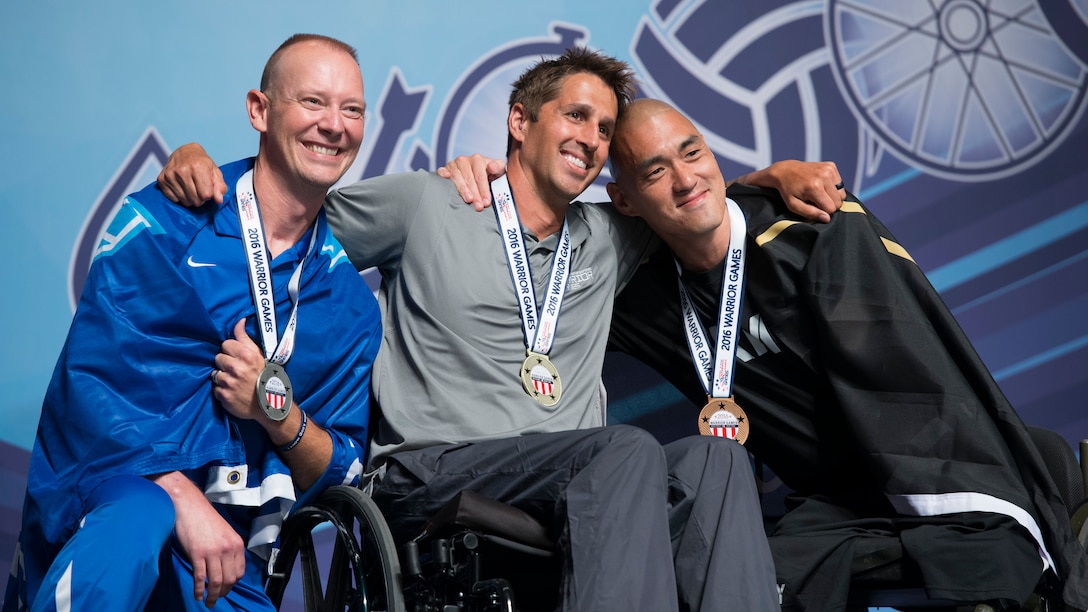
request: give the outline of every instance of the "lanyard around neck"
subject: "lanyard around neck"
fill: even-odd
[[[717,341],[712,354],[709,340],[683,282],[680,264],[676,262],[681,305],[686,335],[690,351],[704,389],[711,398],[732,398],[736,354],[741,326],[741,309],[745,269],[746,245],[746,221],[738,206],[732,200],[726,199],[730,223],[730,241],[725,263],[723,264],[721,294],[719,301]]]
[[[236,188],[238,214],[248,266],[251,292],[258,319],[258,325],[266,360],[281,365],[289,360],[293,352],[299,301],[299,288],[303,265],[314,249],[317,233],[316,225],[312,230],[308,250],[291,276],[288,287],[288,294],[292,302],[292,311],[282,337],[279,336],[272,276],[268,250],[253,185],[253,171],[249,170],[239,178]]]
[[[507,178],[503,176],[491,183],[495,212],[516,294],[518,299],[526,347],[535,353],[548,355],[554,342],[557,323],[570,272],[571,256],[571,240],[567,220],[564,220],[547,287],[543,309],[538,308],[529,260],[519,219]]]

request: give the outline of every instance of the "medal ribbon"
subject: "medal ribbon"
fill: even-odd
[[[249,170],[239,178],[236,188],[239,220],[246,253],[252,296],[258,319],[258,328],[261,334],[266,360],[281,365],[289,360],[293,352],[299,300],[299,286],[304,262],[313,251],[316,242],[317,228],[313,228],[307,252],[291,276],[288,287],[288,294],[294,306],[282,337],[278,337],[278,328],[270,265],[265,237],[253,185],[253,171]]]
[[[570,272],[571,254],[571,239],[566,219],[564,222],[554,258],[543,309],[538,309],[529,261],[519,219],[507,178],[503,175],[491,184],[493,204],[519,305],[527,349],[546,356],[552,348],[558,319]]]
[[[682,280],[681,264],[676,261],[680,299],[688,345],[701,381],[709,397],[720,398],[732,397],[736,353],[741,325],[741,308],[745,268],[746,246],[746,221],[738,206],[732,200],[726,199],[730,222],[730,238],[729,249],[723,269],[721,295],[719,303],[717,343],[711,360],[709,341]]]

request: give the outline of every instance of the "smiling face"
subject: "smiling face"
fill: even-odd
[[[617,96],[600,77],[586,73],[579,73],[566,77],[555,98],[543,104],[534,122],[523,105],[515,104],[509,115],[509,128],[515,144],[514,155],[537,195],[551,206],[564,206],[589,187],[599,174],[606,160],[618,112]]]
[[[262,133],[261,154],[275,174],[302,188],[325,191],[345,173],[356,157],[363,137],[365,103],[362,79],[358,64],[350,54],[321,41],[304,41],[287,48],[277,64],[264,92],[252,90],[247,99],[252,125]]]
[[[715,158],[702,136],[689,120],[667,104],[652,100],[638,100],[630,105],[618,129],[612,151],[616,182],[609,185],[609,193],[618,209],[626,214],[643,218],[658,235],[677,250],[717,235],[725,228],[727,245],[726,184]]]

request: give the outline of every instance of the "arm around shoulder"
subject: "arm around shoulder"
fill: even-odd
[[[167,199],[187,207],[196,207],[212,200],[221,204],[228,189],[221,172],[215,163],[201,146],[195,142],[181,146],[171,154],[158,176],[159,187]]]
[[[803,218],[813,221],[828,222],[831,214],[839,209],[845,196],[844,185],[836,165],[832,162],[805,162],[793,160],[788,160],[775,163],[768,167],[737,178],[729,183],[740,183],[777,189],[790,210]]]
[[[334,190],[328,194],[325,204],[330,227],[357,270],[362,270],[373,267],[395,266],[407,240],[409,231],[418,213],[431,204],[430,200],[438,193],[429,186],[437,183],[449,190],[449,182],[421,169],[411,173],[400,173],[365,179]]]

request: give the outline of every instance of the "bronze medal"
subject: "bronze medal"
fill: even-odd
[[[527,350],[528,355],[521,367],[521,378],[525,391],[544,406],[553,406],[561,399],[562,387],[558,371],[545,355]]]
[[[257,379],[256,390],[258,403],[268,418],[274,421],[283,421],[287,416],[293,403],[293,393],[289,378],[282,366],[269,361]]]
[[[699,430],[702,435],[722,437],[733,439],[742,444],[746,441],[749,433],[749,423],[747,415],[736,403],[732,397],[726,398],[715,398],[709,397],[707,403],[700,412],[699,419]]]

